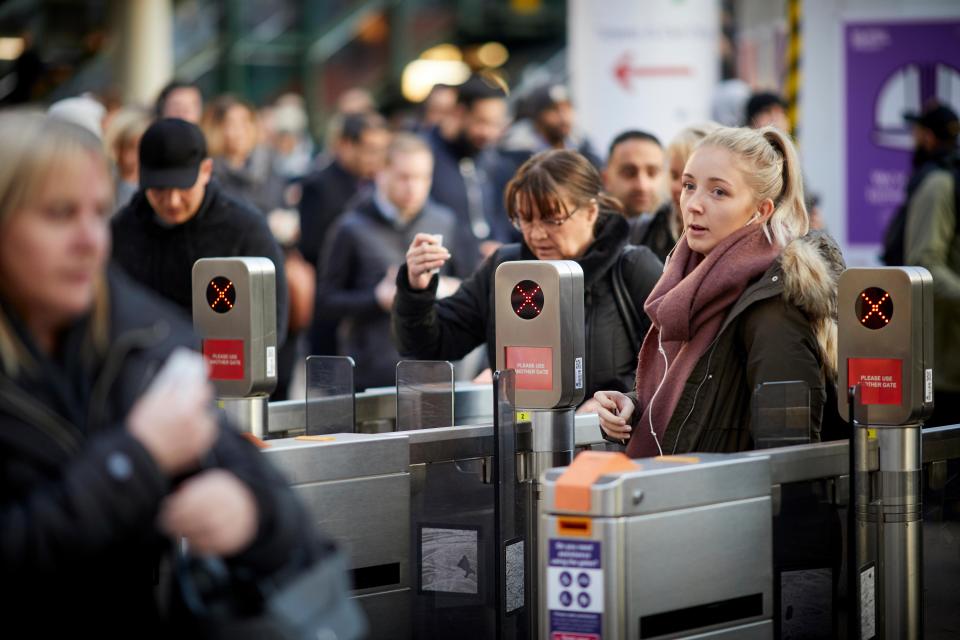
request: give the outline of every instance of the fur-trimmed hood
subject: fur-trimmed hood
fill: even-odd
[[[791,242],[784,248],[778,261],[771,269],[782,271],[783,298],[800,309],[809,319],[817,339],[827,374],[835,381],[837,372],[837,290],[839,277],[846,267],[840,248],[833,238],[823,231],[812,231],[806,235]]]

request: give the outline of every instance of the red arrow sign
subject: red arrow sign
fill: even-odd
[[[628,92],[632,90],[631,79],[633,76],[642,77],[685,76],[692,75],[693,72],[691,68],[682,66],[636,66],[632,65],[632,57],[630,53],[626,51],[618,60],[613,69],[614,76],[621,86]]]

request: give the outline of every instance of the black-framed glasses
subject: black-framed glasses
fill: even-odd
[[[540,223],[544,224],[546,229],[557,228],[564,224],[584,206],[581,204],[562,217],[544,218],[540,218],[536,223],[532,219],[526,220],[519,216],[513,217],[511,220],[512,225],[519,231],[526,229],[532,229],[536,224]]]

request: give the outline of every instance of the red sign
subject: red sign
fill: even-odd
[[[505,354],[506,368],[516,370],[516,389],[548,391],[552,390],[552,349],[548,347],[505,347]]]
[[[212,339],[203,341],[203,354],[209,365],[210,375],[210,380],[242,380],[244,376],[244,340],[228,339]]]
[[[631,76],[644,77],[685,76],[693,75],[693,68],[683,66],[640,66],[632,64],[632,55],[626,51],[618,60],[613,69],[614,76],[619,84],[628,92],[632,91]]]
[[[848,362],[848,387],[860,384],[862,401],[866,405],[899,405],[902,401],[902,359],[850,358]]]

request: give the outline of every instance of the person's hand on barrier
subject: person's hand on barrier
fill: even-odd
[[[396,294],[396,275],[398,270],[395,266],[391,266],[383,278],[376,286],[374,290],[374,294],[377,302],[381,309],[389,313],[392,307]]]
[[[596,408],[601,428],[611,438],[622,440],[630,439],[632,429],[630,423],[635,407],[633,400],[628,396],[618,391],[597,391],[593,399],[597,404]]]
[[[169,475],[177,475],[196,467],[201,457],[212,447],[217,435],[217,426],[212,407],[213,389],[207,379],[205,362],[199,354],[184,348],[174,352],[143,395],[135,403],[127,419],[128,430],[147,450],[162,470]]]
[[[600,405],[596,398],[590,398],[578,407],[576,411],[577,414],[582,414],[597,413]]]
[[[166,498],[161,506],[159,521],[161,530],[172,537],[182,536],[187,539],[191,553],[230,556],[243,552],[253,541],[258,529],[258,511],[255,497],[250,489],[234,474],[222,469],[211,469],[185,480],[175,492]]]
[[[441,243],[435,234],[417,233],[406,253],[406,263],[408,271],[408,282],[410,287],[415,290],[422,290],[428,287],[433,276],[451,256],[449,252]]]

